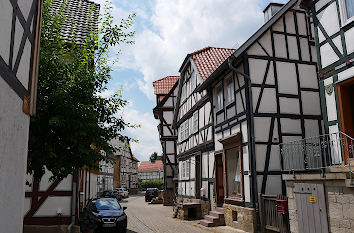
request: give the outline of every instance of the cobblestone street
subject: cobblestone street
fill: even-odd
[[[214,227],[207,228],[199,224],[199,221],[182,221],[178,219],[172,218],[172,206],[154,205],[149,204],[144,201],[144,196],[138,196],[132,196],[122,201],[122,206],[128,206],[126,212],[128,216],[128,228],[127,232],[130,233],[138,232],[139,233],[151,233],[155,232],[168,233],[176,232],[183,233],[192,233],[215,232],[242,232],[226,226]]]

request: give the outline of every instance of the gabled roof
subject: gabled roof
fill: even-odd
[[[98,28],[98,20],[100,8],[100,5],[91,1],[87,0],[66,0],[64,11],[65,19],[62,29],[61,35],[65,41],[70,42],[75,38],[76,43],[80,44],[84,40],[87,33],[91,31],[97,32]],[[57,13],[62,5],[64,1],[62,0],[52,0],[51,11]]]
[[[161,79],[157,80],[153,82],[154,90],[154,94],[157,95],[164,95],[169,93],[169,92],[175,84],[179,78],[179,76],[168,76]]]
[[[132,154],[132,159],[137,162],[140,162],[140,160],[139,160],[133,155]]]
[[[207,79],[219,65],[223,63],[234,51],[235,53],[235,49],[223,48],[210,47],[206,47],[204,48],[196,51],[192,53],[188,54],[184,61],[180,70],[180,72],[188,59],[191,58],[193,61],[201,78],[203,81]]]
[[[233,53],[233,55],[236,59],[240,57],[244,54],[244,52],[258,40],[263,34],[269,30],[271,26],[275,23],[292,7],[299,1],[297,0],[289,0],[289,2],[285,4],[282,8],[278,10],[278,12],[269,20],[256,32],[243,44]],[[224,62],[220,63],[220,66],[215,69],[210,75],[197,89],[199,92],[203,90],[212,82],[214,78],[220,74],[223,71],[228,68],[228,62],[226,59]]]
[[[145,161],[141,162],[138,168],[138,172],[153,172],[162,171],[164,170],[163,165],[163,164],[162,160],[156,160],[153,162],[149,161]]]

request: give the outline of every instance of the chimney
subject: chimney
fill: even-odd
[[[265,23],[273,17],[284,4],[276,3],[272,3],[272,2],[268,4],[264,10],[263,9]]]

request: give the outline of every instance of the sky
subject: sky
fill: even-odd
[[[179,75],[178,71],[187,54],[208,46],[228,48],[236,48],[240,46],[264,24],[263,9],[272,1],[266,0],[112,0],[113,8],[113,15],[117,24],[131,13],[136,13],[133,29],[135,30],[134,45],[124,45],[113,50],[120,51],[119,59],[113,68],[112,77],[107,90],[103,95],[108,96],[119,89],[123,89],[123,97],[130,102],[123,112],[124,119],[133,124],[138,124],[142,127],[135,129],[127,129],[122,133],[140,141],[136,143],[132,143],[131,148],[134,155],[141,161],[147,161],[153,152],[162,153],[161,146],[157,129],[158,122],[154,119],[152,111],[156,104],[152,83],[155,80],[171,75]],[[105,0],[93,0],[103,8]],[[286,3],[286,0],[276,0],[271,2]]]

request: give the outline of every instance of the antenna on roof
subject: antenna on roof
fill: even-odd
[[[238,49],[239,47],[239,43],[237,42],[235,42],[232,47],[234,49]]]

